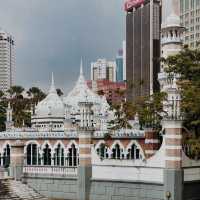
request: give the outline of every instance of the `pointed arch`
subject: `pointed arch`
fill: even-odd
[[[53,155],[54,165],[57,166],[64,166],[65,162],[65,157],[64,155],[65,147],[62,141],[60,140],[59,140],[54,144],[53,149]]]
[[[26,142],[24,150],[24,154],[27,156],[25,156],[26,164],[29,165],[39,165],[41,160],[40,159],[39,151],[40,147],[40,145],[38,141],[34,140],[29,140],[31,141]]]
[[[10,141],[5,141],[5,142],[2,147],[2,151],[0,159],[1,161],[1,165],[7,168],[8,166],[9,168],[10,163],[11,149],[11,145]]]
[[[75,140],[72,140],[67,146],[67,166],[74,167],[76,167],[77,166],[79,161],[78,158],[79,150],[78,145]]]
[[[104,140],[100,140],[95,147],[95,148],[96,153],[101,157],[99,158],[104,159],[109,157],[108,151],[108,147],[106,145]]]
[[[125,149],[123,145],[120,140],[116,140],[111,146],[110,150],[112,151],[111,157],[114,159],[124,159],[125,155]]]
[[[110,149],[113,149],[116,145],[117,143],[120,147],[120,148],[124,150],[125,149],[123,145],[120,140],[115,140],[111,146]]]
[[[67,144],[66,149],[67,151],[72,145],[73,143],[78,150],[78,145],[76,141],[74,140],[72,140]]]
[[[45,140],[41,146],[41,150],[43,150],[48,143],[49,148],[52,150],[53,150],[53,148],[50,142],[48,141],[50,140]]]
[[[131,140],[127,146],[126,149],[126,155],[127,159],[141,159],[145,158],[144,152],[140,144],[135,140]]]
[[[26,142],[25,145],[24,150],[24,154],[28,153],[27,152],[27,146],[30,144],[36,144],[39,149],[41,145],[40,144],[37,140],[30,140]]]
[[[98,142],[95,146],[95,150],[96,150],[102,145],[100,144],[105,144],[105,140],[102,140],[98,141]]]

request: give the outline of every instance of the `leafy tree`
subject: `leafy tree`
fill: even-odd
[[[136,114],[138,114],[139,120],[139,121],[141,128],[150,127],[155,129],[158,130],[161,128],[161,123],[163,112],[163,105],[162,103],[166,95],[165,93],[161,93],[159,92],[149,96],[140,96],[136,98],[132,101],[130,102],[125,100],[118,104],[111,105],[111,109],[114,111],[115,115],[115,119],[110,121],[110,129],[117,130],[117,129],[126,128],[131,129],[132,127],[129,122],[129,121],[133,119]],[[122,96],[125,93],[121,93]]]
[[[5,128],[6,114],[6,102],[5,101],[1,101],[0,104],[0,132],[2,131],[6,131],[5,130],[6,126]]]
[[[1,99],[4,95],[4,92],[0,90],[0,97]]]
[[[174,56],[170,56],[165,60],[164,60],[168,67],[166,70],[169,73],[174,73],[179,74],[180,77],[178,81],[178,84],[181,90],[181,98],[182,96],[181,104],[181,108],[182,112],[184,115],[184,125],[198,137],[200,136],[200,49],[189,49],[186,45],[181,52]]]
[[[168,67],[166,70],[170,75],[175,73],[179,75],[178,85],[180,89],[181,95],[181,110],[183,114],[184,118],[184,126],[193,134],[192,137],[186,137],[184,142],[189,148],[189,155],[191,158],[200,159],[200,48],[194,49],[189,49],[188,46],[184,46],[183,50],[174,56],[170,56],[164,60]]]

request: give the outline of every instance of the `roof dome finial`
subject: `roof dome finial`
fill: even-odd
[[[80,75],[83,75],[83,60],[81,56],[80,69]]]
[[[52,71],[51,85],[49,92],[49,93],[53,93],[56,92],[54,80],[54,75]]]

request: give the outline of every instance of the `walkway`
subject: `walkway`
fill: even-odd
[[[48,199],[44,197],[35,191],[27,185],[22,183],[21,182],[10,179],[4,179],[0,180],[0,200],[48,200]]]

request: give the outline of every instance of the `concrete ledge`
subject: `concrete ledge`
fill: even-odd
[[[28,178],[43,179],[60,179],[64,180],[62,179],[73,180],[77,180],[77,176],[62,176],[50,174],[25,174],[21,177],[25,179]]]
[[[165,185],[163,183],[155,182],[149,182],[137,181],[125,180],[121,180],[115,179],[117,180],[103,179],[91,179],[92,182],[106,182],[121,183],[128,183],[137,184],[156,185],[161,186]]]

